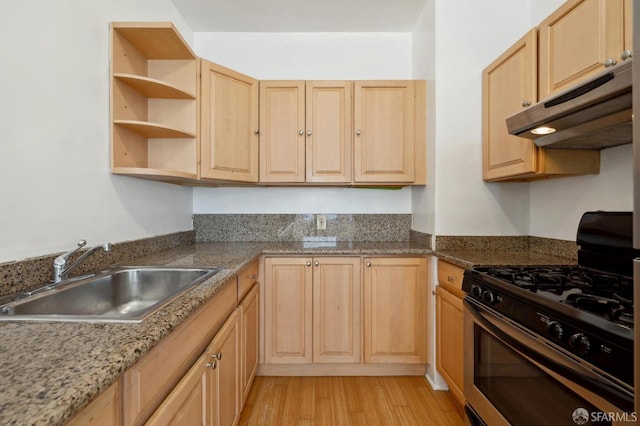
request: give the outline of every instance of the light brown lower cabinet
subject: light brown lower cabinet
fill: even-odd
[[[426,258],[364,258],[364,363],[409,363],[420,364],[427,362],[427,293],[428,287]]]
[[[122,424],[120,420],[121,410],[120,398],[121,392],[120,393],[121,382],[117,381],[106,390],[72,419],[67,426],[118,426]]]
[[[463,269],[439,259],[438,264],[438,281],[439,285],[436,291],[436,369],[446,381],[453,396],[463,405],[465,401],[463,393],[464,385],[464,347],[463,300],[464,294],[461,288]]]
[[[282,258],[266,258],[265,264],[265,363],[305,363],[360,362],[360,259],[356,257],[284,257]]]
[[[240,336],[238,308],[229,317],[203,354],[175,387],[148,421],[146,425],[203,425],[230,426],[236,424],[240,411],[240,365],[239,356]]]
[[[258,364],[259,338],[259,286],[255,285],[242,301],[239,307],[240,311],[241,343],[241,377],[242,399],[242,405],[246,402],[250,389],[257,371]]]
[[[427,358],[427,260],[423,257],[370,257],[350,256],[342,257],[267,257],[264,261],[264,362],[258,367],[261,375],[286,375],[423,374]]]

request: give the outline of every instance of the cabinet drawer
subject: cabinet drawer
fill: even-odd
[[[248,292],[257,281],[258,273],[258,261],[256,260],[246,268],[238,274],[238,300],[241,301]]]
[[[462,289],[462,284],[464,269],[439,259],[438,262],[438,283],[460,297],[464,296]]]

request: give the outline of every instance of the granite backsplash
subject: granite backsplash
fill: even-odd
[[[192,230],[160,236],[111,244],[113,248],[108,252],[98,251],[87,259],[73,271],[73,275],[80,275],[87,272],[104,269],[114,264],[123,264],[139,257],[152,254],[194,242],[195,234]],[[18,261],[8,262],[0,264],[0,297],[26,291],[31,291],[40,287],[45,284],[52,282],[53,278],[52,266],[54,260],[60,253],[52,254]],[[69,258],[70,264],[85,251],[83,250]]]
[[[413,238],[423,238],[430,241],[430,237],[422,237],[427,234],[411,233],[411,214],[326,214],[326,230],[316,230],[316,214],[198,214],[193,216],[195,234],[197,242],[220,241],[302,241],[313,239],[332,241],[409,241]]]

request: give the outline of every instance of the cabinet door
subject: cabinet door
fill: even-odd
[[[540,25],[540,58],[539,95],[541,99],[579,82],[587,77],[605,69],[604,65],[609,59],[619,61],[624,48],[623,0],[569,0],[545,19]]]
[[[313,363],[331,362],[350,363],[359,363],[361,359],[361,320],[361,290],[360,259],[353,257],[314,258],[313,282]]]
[[[414,89],[412,81],[356,81],[354,87],[354,183],[370,182],[412,182],[414,178]]]
[[[483,179],[490,180],[533,173],[537,172],[537,148],[531,140],[510,135],[507,130],[505,118],[536,102],[537,74],[537,33],[534,28],[517,42],[483,71]]]
[[[463,300],[459,297],[448,291],[442,287],[438,287],[436,294],[436,367],[438,371],[444,378],[448,384],[451,392],[457,400],[464,404],[463,387],[463,374],[464,370],[463,359],[464,350],[463,343]]]
[[[352,158],[352,83],[345,81],[306,81],[306,182],[325,182],[346,183],[351,182]]]
[[[201,59],[201,133],[200,137],[201,149],[201,178],[251,182],[258,182],[258,82],[250,77]]]
[[[624,47],[625,51],[633,52],[633,0],[624,0]],[[629,59],[627,55],[624,51],[620,59],[624,60]]]
[[[242,392],[241,407],[244,405],[257,370],[258,363],[259,337],[259,286],[255,285],[250,291],[241,303],[239,307],[241,328],[241,382]]]
[[[286,183],[291,182],[304,182],[305,178],[305,85],[304,81],[260,81],[260,88],[260,182]]]
[[[236,424],[240,413],[240,333],[238,321],[238,310],[235,310],[229,317],[221,329],[214,338],[206,353],[209,368],[207,368],[207,380],[209,396],[208,401],[210,405],[209,409],[211,414],[211,424],[215,426],[230,426]]]
[[[266,258],[265,263],[265,334],[264,338],[266,363],[312,363],[312,258]]]
[[[366,363],[426,363],[427,343],[427,266],[425,258],[366,258],[364,272],[364,354]]]
[[[146,424],[150,426],[155,425],[172,425],[179,426],[208,425],[210,416],[210,406],[207,399],[207,369],[205,356],[199,358],[171,392],[151,417]]]

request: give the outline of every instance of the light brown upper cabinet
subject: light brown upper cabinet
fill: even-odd
[[[111,169],[113,173],[160,180],[175,181],[195,180],[197,176],[198,152],[197,127],[197,61],[195,55],[171,23],[147,22],[123,23],[113,22],[112,26],[111,91]]]
[[[532,29],[483,71],[483,176],[486,181],[512,176],[535,173],[537,169],[537,148],[531,140],[510,135],[507,130],[505,118],[532,104],[537,103],[537,31]]]
[[[352,83],[345,81],[260,81],[260,182],[269,183],[300,183],[304,182],[329,184],[334,183],[343,184],[351,182],[351,125]]]
[[[414,81],[356,81],[354,89],[354,127],[355,131],[354,148],[354,183],[372,182],[389,183],[411,183],[415,180],[414,100]]]
[[[483,72],[483,178],[487,181],[520,180],[531,180],[544,178],[595,173],[599,173],[599,151],[591,150],[578,150],[542,149],[537,147],[532,140],[510,135],[507,130],[505,118],[535,103],[537,90],[537,30],[533,28],[486,68]]]
[[[258,183],[258,81],[250,77],[205,60],[200,60],[201,80],[200,92],[201,118],[200,124],[201,168],[201,178],[207,179]]]
[[[579,82],[585,78],[628,58],[627,50],[631,51],[630,41],[625,46],[625,38],[630,38],[630,17],[625,17],[625,13],[631,9],[631,1],[623,0],[569,0],[540,23],[540,58],[539,95],[541,99]]]

